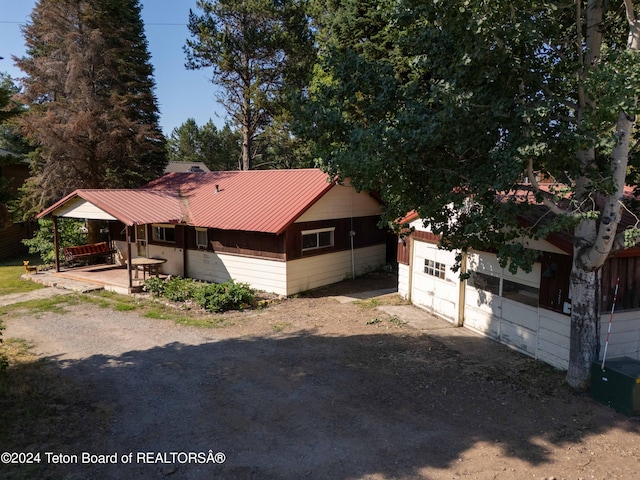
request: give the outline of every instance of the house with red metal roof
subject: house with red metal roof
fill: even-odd
[[[249,284],[254,288],[283,295],[289,295],[339,281],[382,265],[386,262],[387,232],[378,227],[382,206],[378,199],[366,192],[358,192],[347,183],[337,183],[319,169],[293,169],[289,170],[259,170],[200,173],[169,173],[138,189],[114,189],[76,190],[39,214],[39,217],[97,219],[108,222],[111,247],[115,249],[118,264],[128,265],[137,258],[158,258],[164,260],[161,273],[220,283],[231,279]]]

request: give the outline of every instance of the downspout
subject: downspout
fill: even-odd
[[[409,234],[409,260],[408,271],[408,285],[407,300],[412,304],[412,292],[413,270],[413,257],[414,241],[413,234]]]
[[[53,224],[54,242],[54,249],[55,255],[54,253],[56,272],[59,273],[60,271],[59,248],[58,226],[57,217],[52,215]]]
[[[183,273],[182,278],[188,278],[188,264],[187,266],[188,261],[187,240],[187,234],[186,230],[187,230],[185,226],[180,226],[182,238],[183,260]]]
[[[350,206],[351,210],[350,227],[350,238],[351,254],[352,274],[352,278],[355,279],[355,267],[354,244],[354,237],[356,233],[353,226],[353,187],[350,187],[350,201],[351,205]]]
[[[465,301],[466,283],[467,263],[467,252],[462,250],[461,257],[459,286],[458,307],[458,311],[456,327],[460,327],[464,326],[465,314]]]

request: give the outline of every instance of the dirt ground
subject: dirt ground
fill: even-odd
[[[226,327],[211,329],[194,328],[83,303],[66,307],[66,312],[13,315],[6,319],[5,337],[23,338],[34,344],[34,351],[83,388],[82,399],[63,410],[75,427],[69,431],[53,432],[47,440],[32,444],[29,451],[49,454],[42,478],[177,479],[558,479],[636,479],[640,470],[640,421],[593,402],[588,394],[574,394],[564,387],[562,373],[461,329],[418,330],[383,312],[372,302],[340,303],[329,296],[382,288],[396,281],[389,276],[375,276],[316,291],[313,295],[285,300],[259,311],[226,314]]]

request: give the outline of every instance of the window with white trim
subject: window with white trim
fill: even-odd
[[[424,273],[428,275],[434,276],[441,279],[445,279],[446,266],[445,264],[428,259],[425,259],[424,266]]]
[[[334,233],[335,229],[333,226],[332,228],[328,228],[304,231],[302,231],[302,252],[306,251],[334,246]]]
[[[208,242],[207,229],[201,228],[196,228],[196,244],[199,250],[200,249],[206,249],[208,244]]]
[[[175,226],[171,225],[153,225],[152,229],[153,233],[153,240],[159,242],[176,243]]]

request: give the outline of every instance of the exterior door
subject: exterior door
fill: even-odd
[[[138,257],[147,257],[147,230],[146,225],[136,225],[135,229],[136,235],[136,251]]]

